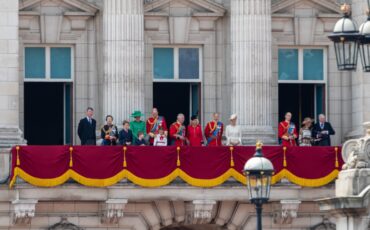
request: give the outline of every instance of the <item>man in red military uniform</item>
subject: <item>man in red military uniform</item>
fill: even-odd
[[[281,141],[281,145],[284,146],[296,146],[296,140],[298,136],[297,129],[295,126],[295,125],[292,121],[291,123],[292,114],[289,112],[288,111],[285,115],[285,120],[279,123],[278,132],[278,136]]]
[[[164,118],[165,117],[159,116],[157,108],[153,108],[152,111],[152,117],[148,118],[146,124],[146,131],[149,137],[149,141],[150,145],[153,145],[154,139],[160,127],[164,130],[164,134],[167,136],[168,133],[167,128],[166,122]]]
[[[186,133],[186,129],[183,123],[185,119],[184,115],[180,113],[177,117],[177,121],[171,124],[170,129],[170,135],[171,145],[180,146],[185,146],[187,143]]]
[[[222,144],[221,140],[222,142],[223,127],[223,123],[219,121],[219,115],[218,113],[214,113],[213,116],[213,120],[207,123],[204,133],[207,140],[207,146],[221,146]]]

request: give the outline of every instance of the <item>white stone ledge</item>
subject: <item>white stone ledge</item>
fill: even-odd
[[[26,184],[22,185],[17,185],[15,189],[9,190],[6,185],[0,186],[0,201],[10,201],[16,198],[23,199],[35,199],[41,201],[53,201],[57,200],[68,201],[105,201],[109,199],[127,199],[131,201],[169,200],[181,200],[186,201],[199,200],[234,201],[248,201],[248,195],[246,187],[242,186],[231,186],[227,187],[221,186],[213,188],[201,188],[184,185],[176,186],[166,186],[158,188],[146,188],[129,185],[113,186],[105,188],[94,188],[77,185],[65,185],[53,188],[39,188]],[[310,201],[327,197],[331,197],[335,195],[334,186],[330,185],[318,188],[304,188],[290,184],[288,185],[273,186],[271,192],[271,197],[270,201],[291,200]]]

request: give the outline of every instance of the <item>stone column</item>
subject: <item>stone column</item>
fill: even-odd
[[[272,63],[271,46],[271,0],[231,0],[230,24],[231,28],[231,101],[231,113],[238,113],[238,122],[241,126],[243,131],[243,144],[254,144],[257,138],[269,144],[275,144],[277,139],[272,127],[272,88],[271,83],[272,79],[271,61]]]
[[[369,92],[370,86],[370,73],[363,72],[361,62],[360,55],[358,59],[357,71],[352,72],[351,84],[352,90],[352,99],[351,103],[352,107],[352,132],[346,135],[346,138],[358,138],[363,136],[363,131],[362,124],[367,121],[370,121],[370,96]],[[367,2],[362,0],[352,0],[352,4],[351,6],[353,19],[356,23],[358,27],[364,22],[366,21],[365,9],[367,9]]]
[[[104,7],[103,23],[104,33],[103,37],[104,47],[104,76],[103,99],[103,116],[110,114],[114,116],[116,124],[121,124],[122,120],[127,119],[134,110],[140,110],[144,112],[144,25],[143,4],[143,0],[104,0]]]
[[[9,148],[14,145],[23,143],[22,133],[19,128],[19,52],[18,29],[18,5],[19,1],[0,0],[0,80],[0,182],[7,178],[7,175],[9,171]]]

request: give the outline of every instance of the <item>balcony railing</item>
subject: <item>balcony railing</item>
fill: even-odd
[[[126,180],[136,185],[146,187],[159,187],[180,181],[184,181],[191,186],[204,187],[214,187],[234,180],[234,183],[245,184],[246,180],[242,172],[244,164],[255,152],[254,147],[173,147],[150,147],[132,146],[128,147],[116,146],[20,146],[12,148],[12,159],[11,166],[10,187],[16,185],[16,177],[20,178],[32,185],[50,187],[59,185],[71,180],[86,186],[106,187]],[[273,162],[275,173],[272,179],[272,183],[277,183],[284,178],[297,185],[311,187],[323,186],[331,182],[336,178],[343,163],[339,147],[297,147],[285,148],[278,146],[268,146],[263,148],[263,154]]]

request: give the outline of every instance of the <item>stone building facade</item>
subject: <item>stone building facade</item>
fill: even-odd
[[[227,123],[229,114],[237,112],[243,131],[243,142],[248,145],[258,139],[269,144],[277,144],[277,124],[286,111],[292,110],[297,124],[306,116],[316,117],[320,113],[325,113],[337,132],[332,143],[339,146],[345,139],[363,136],[362,123],[370,119],[370,78],[358,68],[356,72],[337,72],[333,44],[327,39],[340,15],[339,6],[335,0],[32,0],[0,0],[0,183],[0,229],[7,229],[255,229],[254,207],[247,202],[246,188],[231,181],[217,188],[203,189],[188,186],[180,182],[156,189],[146,189],[124,182],[108,188],[90,188],[69,184],[51,189],[36,188],[20,182],[15,189],[9,190],[5,183],[9,169],[9,147],[16,144],[24,144],[23,133],[28,143],[61,144],[79,144],[75,130],[87,107],[93,107],[99,126],[103,124],[105,115],[112,114],[118,124],[137,109],[149,116],[152,107],[156,106],[172,123],[173,113],[199,114],[203,125],[215,111],[220,112],[223,121]],[[335,216],[319,210],[315,200],[335,196],[334,184],[318,188],[303,188],[286,183],[274,186],[271,201],[265,208],[263,226],[267,229],[335,229]],[[352,0],[354,19],[359,23],[365,20],[363,13],[366,1]]]
[[[203,125],[214,111],[220,112],[223,121],[227,123],[230,114],[237,113],[243,130],[243,142],[248,145],[259,139],[272,144],[277,142],[276,131],[278,123],[287,111],[293,112],[293,119],[298,126],[306,115],[315,118],[320,113],[325,113],[335,128],[334,144],[338,145],[348,138],[362,136],[361,124],[369,118],[366,76],[359,71],[351,73],[337,71],[333,46],[327,37],[340,15],[338,2],[333,1],[258,1],[210,0],[106,1],[101,0],[79,1],[23,1],[16,3],[5,3],[1,49],[3,62],[2,71],[2,131],[12,133],[16,140],[21,130],[30,144],[43,143],[35,137],[52,131],[48,129],[42,130],[32,125],[41,121],[43,105],[47,104],[51,114],[62,114],[51,119],[44,115],[44,122],[56,124],[53,132],[59,135],[49,143],[79,143],[76,133],[76,127],[87,106],[94,107],[98,126],[104,124],[105,115],[112,114],[118,125],[135,110],[141,110],[148,117],[153,106],[157,106],[170,123],[174,121],[176,113],[183,112],[187,118],[194,114],[199,115]],[[357,21],[364,20],[361,13],[365,3],[353,1],[354,15]],[[43,91],[39,96],[33,93]]]

